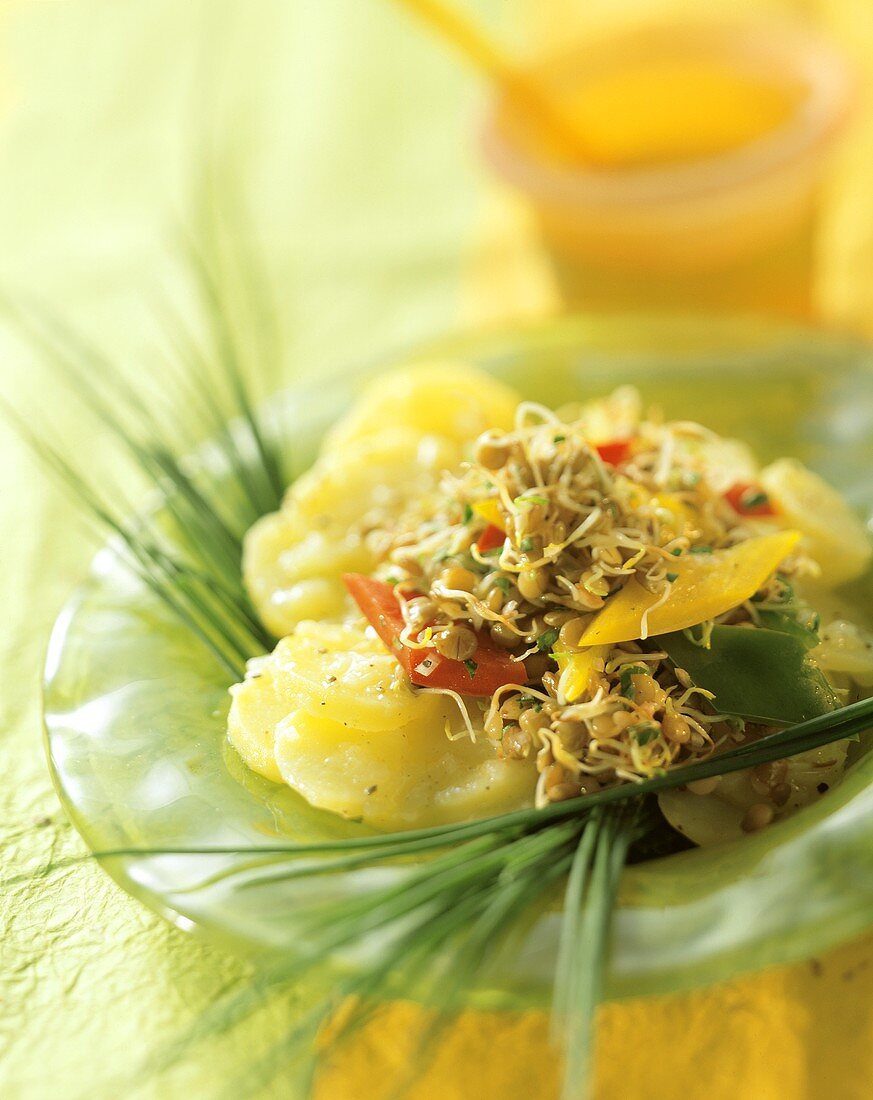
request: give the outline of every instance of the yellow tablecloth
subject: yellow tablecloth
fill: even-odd
[[[556,308],[550,277],[516,207],[488,189],[464,140],[476,97],[467,78],[381,0],[286,4],[283,0],[36,0],[5,5],[0,24],[0,284],[33,291],[71,315],[117,354],[160,378],[154,325],[138,302],[141,289],[158,285],[183,294],[166,256],[173,214],[184,216],[192,170],[207,146],[218,161],[244,165],[253,188],[253,224],[268,250],[289,352],[277,375],[363,360],[464,323],[546,313]],[[87,563],[93,542],[11,433],[0,427],[0,549],[3,619],[0,721],[5,781],[0,788],[3,867],[0,1011],[0,1094],[15,1098],[116,1097],[121,1076],[190,1025],[214,998],[247,983],[246,965],[166,925],[123,894],[92,864],[41,878],[47,860],[81,849],[50,788],[41,750],[37,691],[40,665],[49,623]],[[597,1096],[603,1100],[770,1100],[860,1100],[873,1093],[873,936],[817,959],[694,994],[606,1005],[599,1020]],[[554,1098],[556,1069],[539,1014],[512,1016],[468,1015],[448,1034],[416,1097]],[[822,254],[820,294],[826,317],[863,328],[873,281],[873,128],[866,112],[835,183]],[[201,1045],[165,1078],[142,1076],[141,1096],[216,1096],[280,1035],[289,1009],[272,1002],[230,1036]],[[349,1052],[319,1076],[319,1100],[361,1100],[382,1095],[413,1041],[416,1010],[402,1005],[385,1010]],[[109,454],[109,442],[86,432],[76,409],[25,354],[4,340],[0,346],[0,390],[63,438],[94,471]],[[827,21],[866,66],[873,57],[873,16],[861,0],[821,1]],[[540,0],[528,38],[577,14],[598,21],[665,4]],[[282,1072],[270,1088],[251,1080],[240,1096],[294,1096]],[[489,0],[478,9],[488,15],[523,15],[522,6]]]

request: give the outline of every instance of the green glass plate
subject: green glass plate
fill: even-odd
[[[91,577],[60,617],[52,637],[46,668],[45,715],[49,761],[61,799],[90,849],[168,846],[239,846],[352,835],[362,827],[311,809],[296,794],[250,774],[224,740],[228,685],[205,652],[127,572],[110,546],[95,559]],[[699,419],[721,432],[745,438],[766,459],[793,453],[823,473],[869,518],[873,508],[873,355],[867,346],[839,337],[750,320],[579,318],[522,330],[457,338],[429,348],[424,354],[476,363],[547,404],[599,394],[631,381],[671,416]],[[873,926],[873,759],[862,755],[839,787],[804,812],[744,840],[630,867],[623,877],[607,986],[610,997],[677,990],[722,979],[741,971],[806,957]],[[299,951],[291,919],[304,889],[346,897],[366,885],[365,872],[246,888],[246,861],[232,855],[112,857],[104,865],[122,887],[181,927],[213,936],[240,950]],[[537,1004],[546,995],[555,954],[558,915],[544,906],[506,948],[498,967],[476,995],[477,1004]],[[284,395],[278,406],[303,465],[314,454],[320,434],[348,404],[370,371]],[[868,576],[851,591],[860,616],[873,609],[873,581]],[[240,874],[214,878],[233,866]]]

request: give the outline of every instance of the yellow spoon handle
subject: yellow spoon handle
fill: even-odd
[[[573,123],[548,94],[495,44],[472,20],[452,5],[442,0],[396,0],[426,23],[489,79],[502,86],[518,107],[550,135],[557,151],[580,160],[588,159],[589,149]]]

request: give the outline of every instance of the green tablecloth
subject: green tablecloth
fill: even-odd
[[[177,299],[184,295],[169,256],[175,224],[190,217],[193,172],[208,151],[220,176],[229,162],[243,167],[253,195],[253,223],[271,266],[288,351],[276,378],[366,359],[450,328],[462,317],[543,311],[554,304],[518,250],[489,254],[498,280],[515,264],[523,274],[483,308],[471,303],[469,243],[483,223],[484,187],[467,141],[478,95],[468,79],[384,0],[46,0],[7,2],[0,10],[0,285],[37,294],[160,385],[155,326],[141,302],[142,291],[161,286]],[[82,851],[50,788],[41,745],[37,681],[50,622],[85,569],[95,542],[10,431],[0,426],[0,538],[3,684],[0,713],[4,777],[0,805],[3,864],[0,1012],[0,1094],[17,1099],[129,1095],[119,1079],[189,1026],[216,996],[247,982],[246,966],[154,918],[88,863],[41,878],[46,862]],[[866,1098],[873,1073],[873,1020],[869,992],[873,945],[868,942],[814,962],[694,995],[608,1007],[601,1022],[601,1095],[615,1100],[706,1095],[713,1100]],[[544,1098],[554,1095],[554,1066],[543,1055],[543,1020],[474,1018],[447,1042],[437,1069],[418,1096]],[[835,317],[857,320],[865,315],[870,258],[868,142],[858,144],[828,241],[825,296]],[[217,1096],[281,1032],[288,1008],[273,1003],[225,1039],[204,1044],[161,1081],[144,1075],[141,1096]],[[0,391],[65,443],[89,469],[100,470],[111,450],[28,354],[4,336],[0,345]],[[363,1100],[401,1058],[412,1010],[400,1009],[382,1033],[371,1034],[341,1072],[324,1080],[319,1100]],[[830,6],[850,40],[870,44],[872,21],[853,0]],[[271,1091],[251,1082],[236,1095],[289,1095],[282,1073]],[[487,0],[480,13],[507,12],[497,0]],[[567,13],[571,0],[554,0],[556,13]]]

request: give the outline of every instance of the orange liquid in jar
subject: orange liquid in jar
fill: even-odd
[[[716,62],[655,60],[624,71],[604,75],[562,96],[563,113],[571,120],[586,149],[588,166],[606,168],[642,168],[687,162],[726,153],[761,138],[786,122],[795,110],[802,93],[801,87],[751,72],[742,72]]]
[[[781,166],[745,172],[736,165],[776,141],[795,123],[810,93],[808,84],[791,64],[767,64],[743,46],[732,56],[729,42],[716,32],[680,30],[674,36],[665,30],[642,50],[638,39],[622,54],[622,42],[612,41],[603,57],[595,50],[539,67],[533,75],[580,139],[573,151],[534,119],[521,98],[506,97],[496,115],[494,130],[508,155],[490,158],[505,177],[526,193],[535,211],[567,303],[577,307],[638,309],[693,308],[766,311],[799,316],[811,314],[812,263],[816,202],[813,171],[799,181]]]

